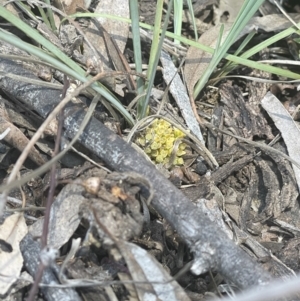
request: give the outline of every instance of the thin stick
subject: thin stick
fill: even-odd
[[[50,187],[47,200],[46,209],[44,219],[42,235],[41,240],[41,250],[45,249],[47,245],[47,241],[49,229],[49,225],[51,209],[51,206],[53,202],[56,185],[56,179],[55,175],[56,169],[56,164],[52,164],[51,175]],[[37,293],[39,285],[41,281],[45,267],[41,259],[36,274],[34,278],[34,282],[31,287],[27,301],[33,301]],[[55,143],[55,148],[53,154],[53,158],[59,151],[60,143],[63,127],[63,107],[59,114],[59,123],[57,131],[57,135]],[[70,84],[67,78],[64,74],[64,84],[62,92],[62,98],[65,98],[68,88]]]

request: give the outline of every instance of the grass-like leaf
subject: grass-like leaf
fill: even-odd
[[[198,34],[196,24],[194,13],[193,6],[192,7],[192,2],[191,0],[187,0],[188,8],[189,8],[189,12],[192,18],[192,22],[194,29],[195,40],[197,41],[198,39]]]
[[[12,14],[3,7],[0,6],[0,16],[2,17],[14,25],[30,37],[38,42],[53,54],[57,57],[54,58],[38,48],[31,45],[8,33],[4,31],[0,31],[0,39],[5,41],[30,53],[51,64],[56,68],[68,75],[83,82],[89,81],[85,76],[85,71],[77,64],[54,45],[42,36],[34,29]],[[114,107],[125,117],[129,124],[133,125],[134,121],[130,114],[126,110],[114,96],[109,90],[99,83],[92,84],[93,89],[108,100],[112,105]]]
[[[198,82],[195,87],[194,92],[195,99],[199,94],[207,82],[212,73],[218,64],[225,55],[227,51],[235,41],[239,34],[246,25],[250,19],[258,9],[265,0],[249,0],[245,1],[231,29],[228,35],[221,46],[219,50],[214,57],[211,63],[204,73],[202,77]]]
[[[243,58],[248,58],[252,56],[260,51],[277,42],[278,41],[283,39],[293,34],[294,33],[298,33],[296,34],[300,35],[300,30],[298,30],[294,27],[291,27],[273,36],[257,45],[245,52],[240,56]],[[300,26],[300,23],[297,25]]]
[[[43,8],[39,7],[38,8],[38,9],[42,18],[44,22],[48,27],[49,28],[51,28],[51,25],[45,12]]]
[[[234,55],[228,54],[224,54],[224,59],[235,63],[271,73],[293,79],[299,79],[300,75],[296,73],[276,67],[270,66],[243,58],[247,56],[247,58],[255,54],[264,48],[276,42],[281,39],[283,39],[290,35],[294,33],[300,33],[293,26],[287,29],[267,40],[263,42],[258,45],[248,53],[248,51],[239,57]],[[178,40],[184,44],[198,48],[209,53],[213,53],[214,49],[208,46],[202,44],[181,36],[176,35],[172,32],[166,31],[165,35],[170,38]],[[126,18],[121,17],[107,14],[91,13],[77,13],[68,17],[98,17],[109,18],[129,23],[131,23],[131,20]],[[140,22],[139,26],[145,29],[153,30],[153,26]]]
[[[140,109],[139,107],[137,108],[141,110],[138,113],[138,119],[144,118],[146,115],[148,107],[149,99],[150,99],[151,91],[154,81],[156,73],[156,70],[158,63],[162,47],[170,16],[173,5],[173,0],[171,0],[169,3],[168,9],[165,18],[164,24],[161,33],[160,39],[155,51],[154,53],[153,51],[154,59],[152,62],[151,69],[151,74],[149,71],[147,75],[148,79],[148,86],[146,95],[144,99],[142,98],[139,102]]]
[[[183,4],[183,0],[174,0],[174,33],[177,35],[181,35],[182,27],[182,22]],[[179,40],[175,39],[174,42],[175,44],[179,44],[180,42]]]
[[[18,2],[15,2],[16,6],[22,11],[29,17],[37,23],[39,22],[38,18],[37,18],[33,12],[32,13],[31,7],[30,7],[26,4],[20,1],[16,1]]]
[[[160,53],[159,44],[159,40],[161,29],[161,23],[163,8],[163,0],[158,0],[157,3],[156,8],[155,21],[153,31],[153,36],[151,45],[150,54],[148,65],[147,76],[148,81],[145,86],[145,90],[146,88],[148,90],[152,88],[153,81],[151,84],[150,80],[156,73],[156,65],[155,63],[156,59],[156,55],[159,50]],[[139,99],[137,107],[137,118],[139,119],[143,118],[146,114],[148,107],[147,92],[146,96]]]
[[[131,26],[132,30],[133,46],[134,54],[135,68],[137,73],[142,73],[142,59],[141,44],[140,35],[139,18],[139,14],[138,1],[136,0],[132,0],[130,1],[129,2],[130,10],[131,22],[132,20]],[[142,94],[144,90],[144,81],[139,76],[137,79],[137,86],[138,94]]]
[[[47,15],[50,25],[50,27],[55,33],[57,30],[54,19],[53,12],[48,6],[47,11]],[[44,2],[50,6],[51,5],[50,0],[44,0]]]
[[[237,49],[234,54],[236,56],[238,56],[241,52],[251,40],[256,33],[257,32],[253,30],[244,38],[242,42]],[[230,72],[235,69],[238,65],[229,61],[228,61],[222,69],[218,72],[217,77],[224,77],[225,76]],[[214,81],[214,83],[219,80],[216,77],[216,81]]]

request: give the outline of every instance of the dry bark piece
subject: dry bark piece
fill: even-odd
[[[109,49],[109,50],[108,54],[112,61],[114,66],[115,66],[115,70],[119,71],[123,71],[127,73],[128,73],[132,70],[131,69],[124,55],[120,50],[117,44],[113,38],[109,35],[107,31],[103,28],[103,37],[105,41],[107,49]],[[134,91],[136,90],[136,84],[132,75],[128,74],[126,77],[127,87],[129,90]]]
[[[281,211],[279,199],[279,182],[277,177],[269,165],[266,161],[260,158],[256,158],[254,161],[259,167],[262,174],[262,181],[266,192],[264,197],[260,199],[261,203],[259,207],[263,207],[263,210],[260,210],[257,220],[264,220],[269,218],[273,216],[276,217],[280,216]]]
[[[222,135],[210,129],[208,129],[207,147],[211,152],[220,151],[221,149],[222,139]],[[211,123],[215,128],[219,128],[219,129],[223,127],[224,118],[223,113],[223,106],[215,106],[213,113],[211,117]]]
[[[13,189],[9,192],[9,196],[19,200],[22,200],[24,196],[26,202],[26,206],[35,206],[42,203],[43,195],[43,186],[42,179],[39,177],[32,178],[25,184],[21,186],[22,192],[21,193],[20,187]],[[27,174],[31,173],[31,170],[28,170],[24,168],[20,171],[21,177],[26,175]],[[26,213],[32,216],[36,216],[37,215],[37,211],[36,210],[30,211],[30,210],[26,212]],[[7,179],[9,176],[9,175],[4,179],[3,183],[6,183]]]
[[[15,124],[19,127],[24,128],[30,131],[36,131],[36,128],[28,121],[26,117],[24,117],[21,113],[17,111],[16,106],[13,106],[10,108],[6,106],[6,110],[8,114],[10,120],[13,120],[14,124]]]
[[[127,40],[129,32],[129,24],[117,20],[106,18],[102,18],[98,17],[97,20],[114,40],[118,46],[119,50],[123,53]],[[92,44],[97,51],[98,54],[103,65],[108,69],[113,69],[113,65],[108,55],[109,49],[106,47],[101,30],[97,25],[97,23],[91,22],[89,26],[85,32],[87,38]],[[95,10],[95,13],[107,14],[111,15],[115,15],[120,17],[129,18],[129,4],[127,1],[119,0],[101,0],[98,4]],[[93,53],[84,40],[84,56],[89,57],[93,57]]]
[[[80,285],[86,281],[90,281],[101,282],[112,281],[116,273],[112,273],[113,268],[107,269],[102,268],[104,265],[100,266],[94,263],[91,259],[96,256],[93,253],[91,258],[91,253],[84,254],[80,253],[80,258],[76,257],[69,262],[67,268],[66,267],[68,276],[73,279],[69,283],[73,283],[77,280]],[[82,287],[80,288],[80,292],[84,300],[97,301],[105,301],[109,300],[105,291],[106,287],[102,287],[98,285],[94,285],[96,286],[86,288]]]
[[[241,143],[237,143],[232,146],[231,147],[221,151],[217,151],[213,152],[213,154],[219,165],[221,166],[225,164],[231,160],[235,161],[246,155],[251,154],[249,153],[254,154],[255,150],[253,148],[246,144]]]
[[[297,200],[299,193],[296,180],[295,175],[290,163],[285,159],[273,153],[266,152],[267,155],[271,157],[275,164],[278,169],[279,173],[276,173],[277,177],[280,177],[281,186],[280,193],[280,199],[279,201],[281,209],[281,212],[289,208],[296,208]],[[273,147],[285,153],[287,152],[284,147],[278,143]]]
[[[274,138],[271,128],[268,124],[267,120],[264,115],[266,115],[261,106],[260,101],[267,93],[271,85],[267,83],[256,81],[251,81],[248,83],[249,91],[249,97],[245,104],[248,111],[252,126],[252,136],[256,136],[262,138],[266,137],[269,141]],[[249,76],[253,76],[257,78],[267,79],[271,79],[271,75],[270,73],[254,69]]]
[[[78,51],[79,47],[82,45],[83,39],[82,35],[79,34],[76,28],[73,24],[63,24],[60,26],[59,37],[60,47],[63,48],[63,52],[72,57],[80,61],[83,59],[81,55],[80,51]]]
[[[231,224],[239,242],[242,244],[242,248],[246,251],[250,249],[254,253],[256,257],[261,259],[263,263],[264,268],[270,272],[274,277],[283,279],[287,280],[295,276],[295,272],[287,266],[280,260],[277,257],[270,253],[270,251],[261,244],[255,240],[252,236],[238,228],[234,223]]]
[[[39,22],[36,28],[40,33],[42,35],[49,40],[53,44],[57,47],[62,51],[64,52],[65,50],[61,43],[60,39],[57,36],[45,23]]]
[[[174,65],[170,56],[166,52],[162,51],[160,60],[161,60],[163,67],[163,76],[168,86],[172,79],[172,82],[170,86],[170,91],[174,98],[188,127],[195,136],[202,142],[204,142],[204,140],[197,121],[194,115],[189,99],[186,89],[181,80],[177,72],[177,68]]]
[[[78,9],[79,10],[83,8],[88,8],[91,1],[87,0],[75,0],[77,1],[71,0],[55,0],[54,3],[57,8],[63,11],[68,15],[70,15],[76,13]]]
[[[239,214],[237,222],[240,229],[246,232],[250,229],[252,228],[252,220],[253,218],[251,214],[251,210],[252,206],[255,207],[257,198],[258,200],[258,181],[259,183],[258,175],[256,171],[255,167],[252,163],[248,168],[250,177],[249,182],[249,184],[246,191],[244,192],[243,197],[241,201],[241,205],[239,209]]]
[[[29,60],[26,61],[22,60],[17,60],[18,64],[20,64],[24,66],[27,70],[31,70],[38,78],[40,70],[46,68],[50,71],[50,68],[46,66],[31,62],[30,59],[40,60],[38,58],[28,54],[28,53],[18,48],[3,41],[1,41],[0,44],[0,53],[12,55],[16,55],[18,57],[24,57],[29,59]],[[8,72],[3,73],[4,74]]]
[[[51,284],[60,284],[57,277],[59,273],[59,268],[55,263],[52,266],[44,270],[41,282],[46,285],[49,284],[50,286],[43,286],[40,288],[44,296],[47,301],[55,301],[59,300],[70,301],[83,301],[75,290],[76,289],[69,288],[65,288],[51,287]],[[20,244],[20,248],[24,259],[25,267],[30,274],[34,277],[36,274],[39,265],[39,261],[41,250],[39,241],[34,240],[32,236],[28,233],[23,239]]]
[[[294,238],[287,242],[287,243],[278,253],[278,258],[282,261],[288,266],[295,271],[299,271],[300,269],[299,257],[300,239],[299,237],[295,238]]]
[[[260,5],[259,11],[263,16],[268,15],[274,14],[278,14],[280,12],[276,5],[272,2],[274,1],[264,1],[261,6]]]
[[[224,117],[224,123],[228,128],[232,128],[235,130],[235,134],[242,137],[247,138],[252,137],[252,125],[246,105],[241,91],[239,87],[235,86],[232,87],[228,84],[221,85],[219,92],[221,96],[220,101],[225,107],[223,111]]]
[[[0,295],[4,295],[12,284],[16,281],[20,274],[23,264],[23,259],[20,251],[19,244],[20,242],[27,233],[27,228],[23,214],[15,213],[5,219],[4,223],[0,227],[0,238],[2,242],[1,244],[0,259],[0,267],[1,271],[0,280]]]
[[[0,133],[3,133],[7,128],[11,128],[10,129],[9,133],[5,136],[4,141],[5,141],[12,146],[22,152],[23,150],[27,145],[29,141],[27,137],[15,126],[10,122],[8,115],[6,111],[4,102],[3,102],[0,97]],[[42,165],[46,162],[35,148],[32,148],[29,154],[28,155],[29,158],[38,165]]]
[[[212,26],[211,21],[210,23],[206,22],[207,18],[211,15],[211,8],[213,4],[216,4],[217,0],[205,0],[201,1],[195,1],[193,4],[193,12],[195,17],[195,21],[196,29],[199,34],[203,34],[205,32]],[[191,29],[194,30],[192,17],[189,9],[186,7],[183,11],[182,17],[182,21],[183,23],[187,23],[189,24]]]
[[[232,160],[225,164],[220,168],[212,174],[211,178],[210,178],[213,183],[218,184],[228,177],[230,175],[235,172],[240,170],[250,162],[253,160],[254,156],[255,155],[251,154],[243,157],[238,160],[233,162]]]
[[[262,99],[261,103],[263,107],[274,121],[276,126],[280,131],[288,150],[289,156],[294,160],[300,164],[300,157],[299,153],[300,145],[300,132],[298,127],[295,122],[278,99],[269,91],[263,99]],[[297,182],[299,191],[300,189],[300,169],[293,164],[293,168]]]

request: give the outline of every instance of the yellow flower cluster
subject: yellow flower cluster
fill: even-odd
[[[142,147],[147,155],[156,163],[161,163],[165,164],[168,163],[176,140],[185,136],[183,132],[174,127],[168,122],[162,119],[156,119],[145,131],[138,139],[137,137],[136,143]],[[186,144],[181,142],[180,142],[173,165],[181,165],[184,163],[182,157],[185,153]]]

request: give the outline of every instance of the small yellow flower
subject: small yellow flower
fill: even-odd
[[[163,157],[160,155],[156,157],[156,162],[158,163],[162,163],[164,161],[164,157]]]
[[[144,149],[145,153],[150,154],[152,151],[150,147],[147,147]]]
[[[183,159],[181,157],[177,157],[174,162],[174,165],[183,165],[184,163]]]
[[[164,149],[161,149],[160,154],[162,157],[166,158],[168,155],[168,151]]]
[[[179,130],[166,121],[162,119],[156,119],[141,135],[141,136],[136,139],[136,143],[142,147],[147,155],[156,163],[162,163],[166,164],[170,161],[170,156],[174,147],[174,143],[178,138],[182,138],[185,136],[184,133]],[[174,165],[181,165],[184,163],[181,156],[185,154],[185,150],[186,146],[185,143],[181,142],[178,147],[178,150],[174,161]]]
[[[180,143],[179,148],[179,150],[185,150],[186,148],[186,144],[184,143]]]
[[[146,141],[145,138],[141,137],[139,137],[136,142],[138,142],[136,143],[143,147],[146,145]]]
[[[187,153],[183,150],[178,150],[176,154],[176,156],[178,156],[179,157],[184,155],[185,154]]]
[[[161,148],[162,145],[160,145],[162,144],[155,141],[150,145],[152,146],[150,146],[152,150],[156,150],[160,148]]]
[[[153,135],[151,133],[147,133],[145,136],[146,141],[151,141],[153,139]]]
[[[183,132],[176,128],[175,127],[174,132],[175,138],[183,138],[185,136]]]
[[[157,150],[152,150],[151,153],[152,158],[153,157],[157,157],[159,155],[159,151]]]
[[[174,140],[172,139],[168,139],[170,140],[166,141],[165,145],[166,149],[172,149],[174,144]]]

